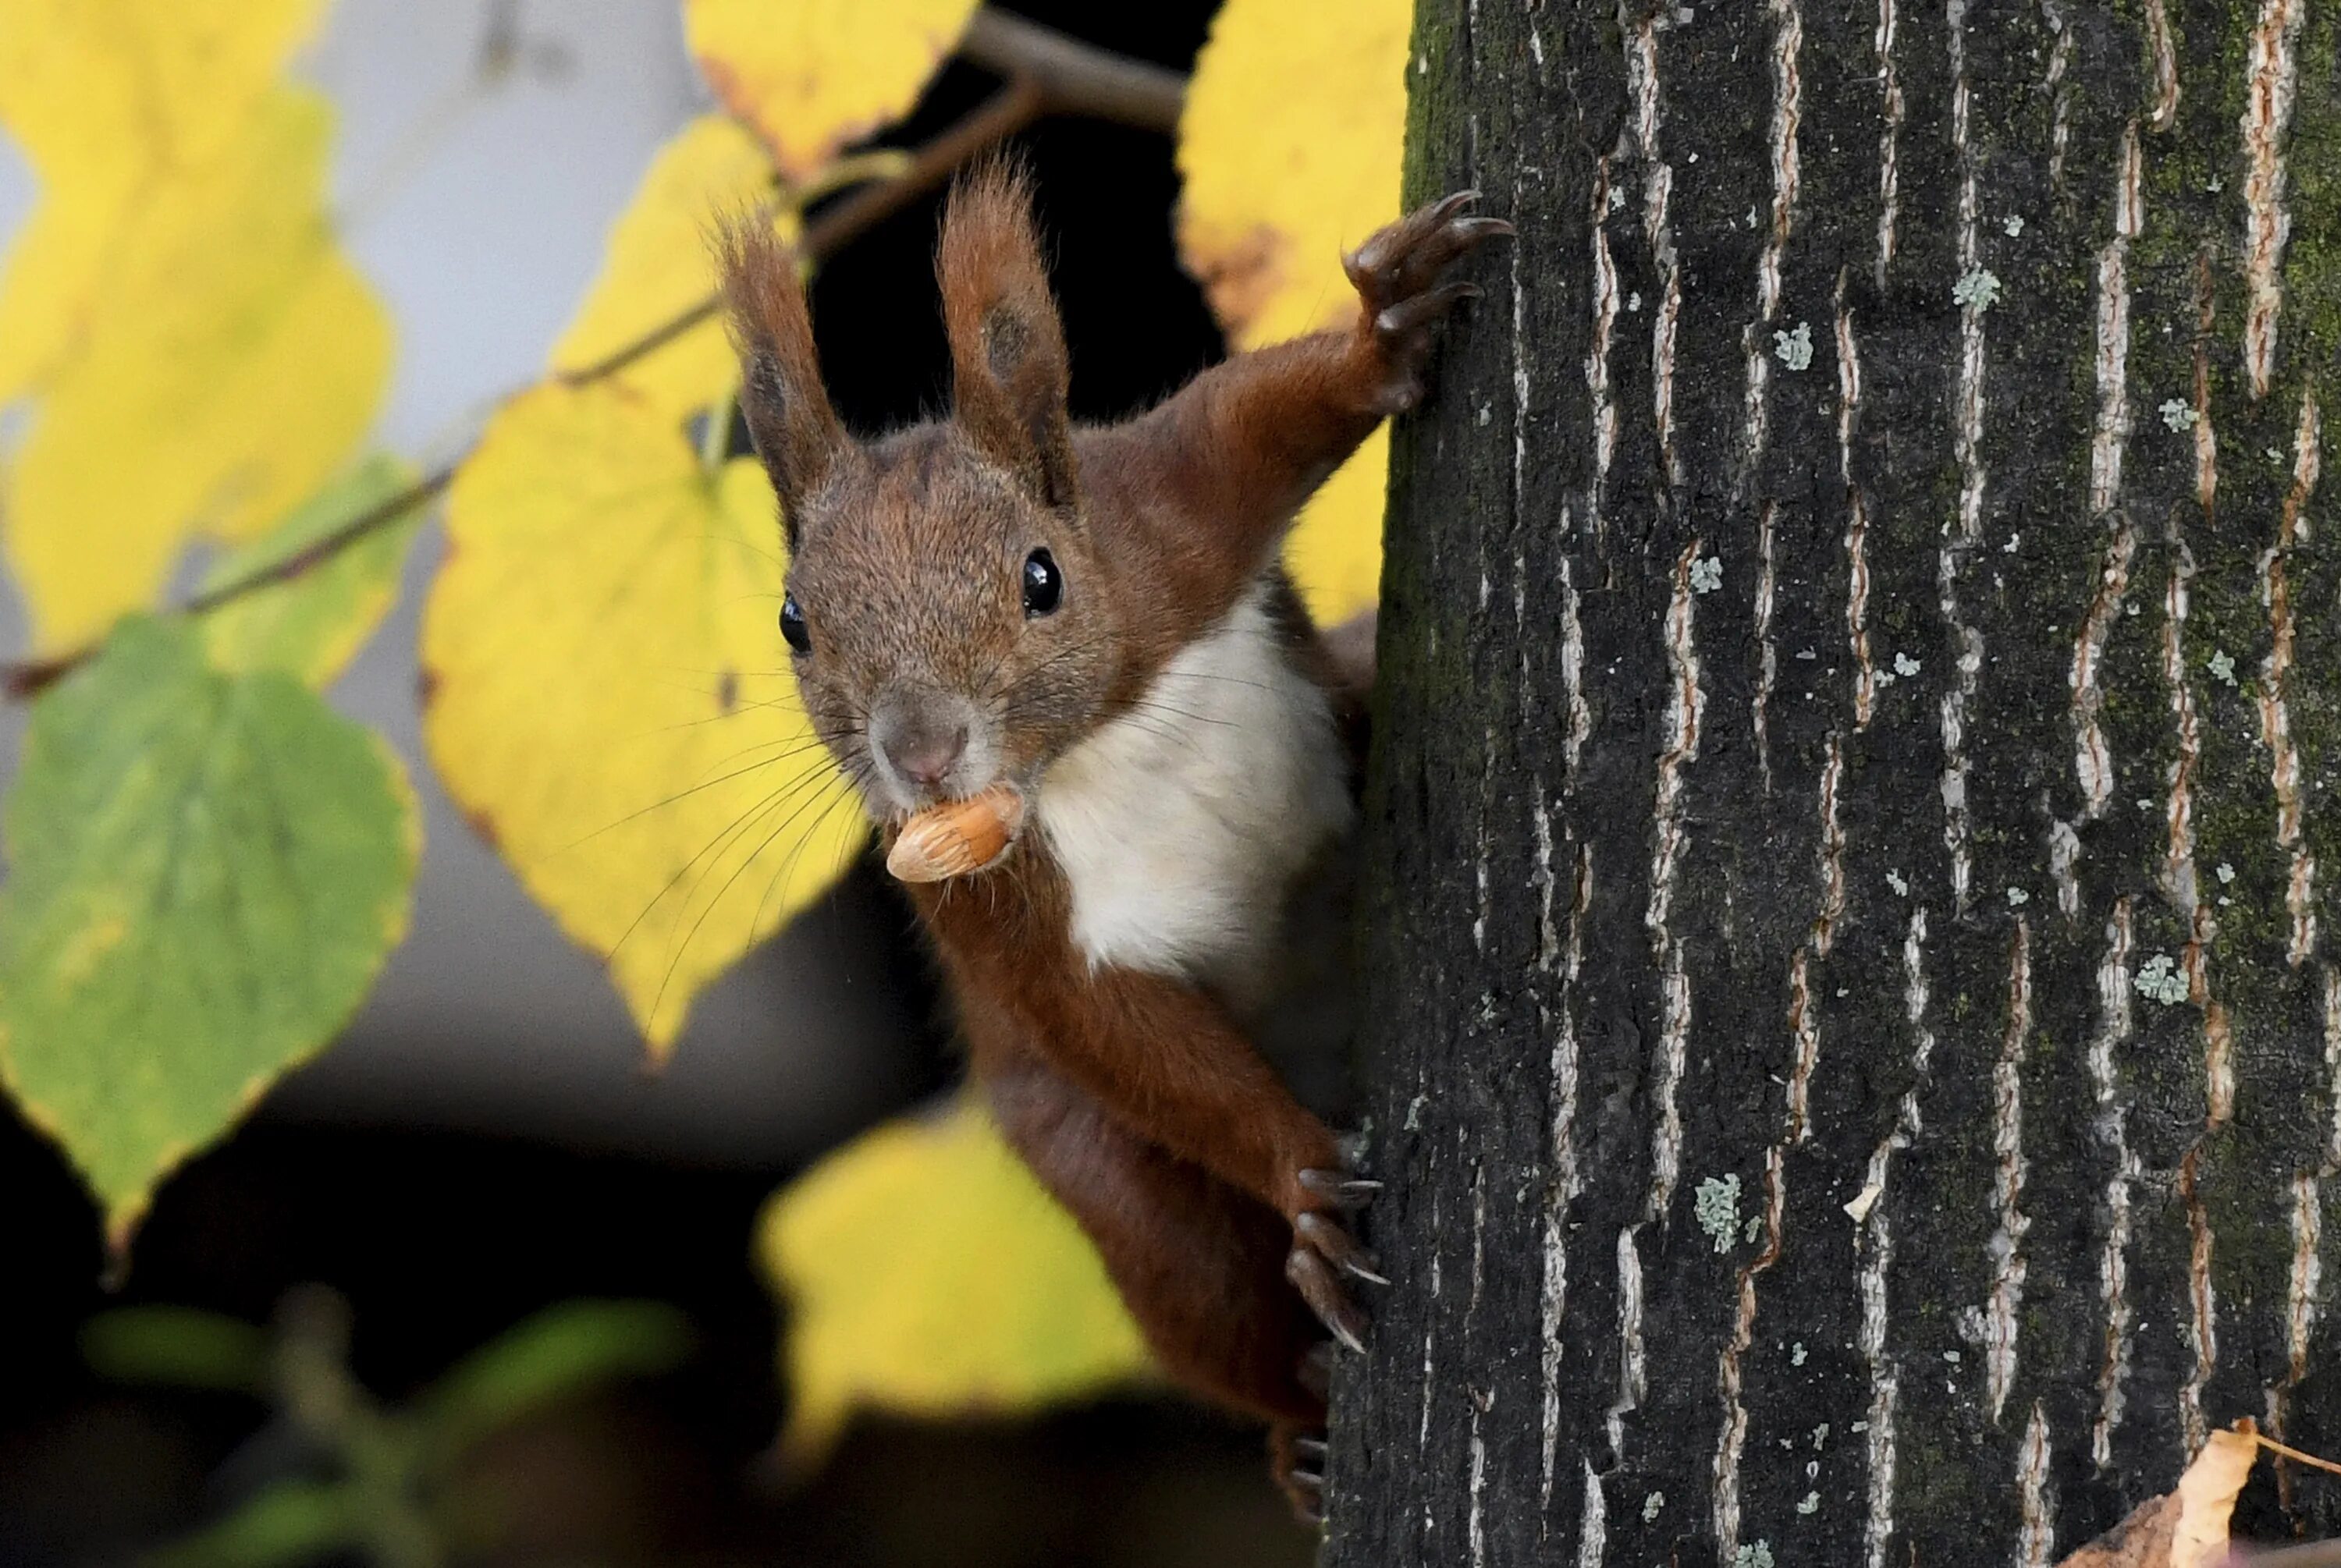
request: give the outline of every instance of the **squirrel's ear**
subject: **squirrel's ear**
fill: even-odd
[[[953,363],[955,417],[980,449],[1016,474],[1042,505],[1069,511],[1076,502],[1077,478],[1067,406],[1068,365],[1060,318],[1051,292],[1031,214],[1029,179],[1015,163],[994,160],[983,164],[954,187],[944,219],[936,265]]]
[[[734,218],[722,228],[716,241],[730,332],[742,368],[739,402],[752,442],[780,497],[785,539],[792,551],[798,542],[800,503],[814,491],[849,442],[823,388],[795,256],[761,214]]]

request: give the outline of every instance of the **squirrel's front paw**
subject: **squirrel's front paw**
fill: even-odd
[[[1505,219],[1469,215],[1479,193],[1464,190],[1425,207],[1377,232],[1344,260],[1344,267],[1363,303],[1373,349],[1381,364],[1380,412],[1393,413],[1413,409],[1423,396],[1422,371],[1429,359],[1434,325],[1458,301],[1479,294],[1478,286],[1464,281],[1437,282],[1448,265],[1491,237],[1512,234],[1514,226]]]
[[[1341,1279],[1342,1274],[1377,1285],[1388,1285],[1372,1255],[1352,1237],[1332,1210],[1362,1206],[1380,1186],[1380,1183],[1351,1177],[1335,1170],[1310,1169],[1298,1172],[1298,1184],[1319,1206],[1303,1207],[1292,1218],[1294,1244],[1286,1262],[1286,1276],[1334,1337],[1352,1352],[1360,1352],[1370,1319],[1350,1296]]]

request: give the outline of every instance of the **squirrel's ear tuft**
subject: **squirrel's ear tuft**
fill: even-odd
[[[943,223],[936,265],[954,369],[955,416],[978,448],[1016,474],[1042,505],[1070,511],[1077,501],[1077,477],[1067,405],[1068,365],[1061,322],[1050,288],[1032,216],[1029,175],[1015,162],[996,158],[983,162],[954,186]]]
[[[823,388],[795,253],[775,235],[768,218],[762,213],[733,217],[722,226],[715,238],[729,329],[742,366],[741,408],[753,443],[780,497],[784,534],[791,550],[798,543],[800,511],[849,442]]]

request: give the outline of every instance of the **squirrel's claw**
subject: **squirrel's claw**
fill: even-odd
[[[1297,1516],[1305,1523],[1321,1526],[1324,1516],[1324,1467],[1328,1446],[1321,1438],[1296,1434],[1289,1425],[1271,1428],[1270,1444],[1271,1474],[1291,1504]]]
[[[1363,1336],[1371,1325],[1369,1317],[1348,1295],[1326,1258],[1308,1245],[1296,1245],[1288,1255],[1285,1275],[1337,1342],[1356,1355],[1364,1353]]]
[[[1380,230],[1343,260],[1345,271],[1370,307],[1379,309],[1425,290],[1447,265],[1489,238],[1513,234],[1515,226],[1506,218],[1461,214],[1479,198],[1476,191],[1463,191],[1420,209]]]
[[[1360,1353],[1370,1319],[1350,1296],[1340,1281],[1343,1275],[1382,1286],[1390,1284],[1373,1255],[1350,1235],[1332,1209],[1356,1209],[1380,1189],[1380,1183],[1350,1176],[1340,1169],[1315,1167],[1297,1171],[1295,1180],[1301,1192],[1329,1207],[1303,1206],[1291,1216],[1294,1243],[1287,1261],[1286,1276],[1337,1341],[1350,1350]]]
[[[1503,221],[1459,217],[1479,201],[1479,192],[1469,189],[1453,193],[1381,228],[1343,259],[1346,272],[1363,293],[1374,286],[1403,288],[1409,281],[1417,285],[1474,241],[1459,242],[1450,231],[1469,225],[1494,223],[1510,226]]]
[[[1311,1212],[1299,1216],[1293,1223],[1296,1235],[1337,1267],[1359,1278],[1383,1286],[1390,1282],[1380,1273],[1374,1256],[1346,1232],[1338,1223],[1322,1214]]]
[[[1513,225],[1505,219],[1468,214],[1479,194],[1464,190],[1426,206],[1376,233],[1344,260],[1344,266],[1364,305],[1371,350],[1381,362],[1380,402],[1385,412],[1412,409],[1423,394],[1421,372],[1430,356],[1432,326],[1459,301],[1479,293],[1474,285],[1462,282],[1439,283],[1439,275],[1452,263],[1490,238],[1514,233]]]
[[[1298,1520],[1311,1528],[1321,1528],[1325,1522],[1322,1494],[1323,1481],[1321,1474],[1302,1468],[1296,1468],[1286,1472],[1280,1479],[1283,1489]]]
[[[1482,292],[1477,284],[1467,281],[1455,281],[1410,297],[1382,310],[1375,319],[1376,331],[1385,338],[1402,338],[1437,320],[1460,300],[1479,297]]]
[[[1362,1207],[1382,1190],[1383,1184],[1376,1180],[1350,1177],[1338,1170],[1305,1169],[1298,1172],[1297,1180],[1305,1190],[1337,1208],[1353,1210]]]

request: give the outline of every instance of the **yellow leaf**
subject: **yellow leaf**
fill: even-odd
[[[37,645],[48,650],[93,639],[123,612],[153,602],[185,541],[195,532],[239,541],[271,524],[335,471],[370,422],[387,373],[391,329],[378,301],[335,245],[319,205],[331,114],[316,94],[281,86],[264,94],[211,162],[151,189],[119,239],[103,309],[45,382],[27,434],[0,483],[9,555],[33,614]]]
[[[802,183],[842,148],[878,131],[908,111],[937,65],[955,47],[980,0],[685,0],[686,41],[722,103],[760,134],[785,178]]]
[[[784,1358],[792,1404],[784,1447],[801,1462],[819,1456],[857,1407],[931,1417],[1020,1411],[1090,1395],[1149,1374],[1148,1354],[1089,1242],[1003,1143],[981,1107],[965,1099],[933,1119],[896,1121],[862,1136],[775,1196],[761,1218],[759,1253],[776,1290],[791,1305]]]
[[[1387,485],[1389,439],[1387,426],[1379,429],[1326,481],[1303,510],[1286,544],[1285,561],[1310,611],[1320,625],[1332,626],[1378,602],[1381,561],[1380,539]]]
[[[708,235],[715,220],[752,207],[771,194],[772,164],[754,137],[725,114],[711,114],[693,121],[660,150],[627,209],[613,227],[601,273],[553,352],[552,368],[565,372],[594,365],[710,297],[717,284]],[[720,320],[712,316],[626,367],[621,377],[646,398],[678,418],[722,398],[737,378],[737,367]]]
[[[39,179],[43,198],[12,246],[0,278],[0,402],[21,393],[65,351],[95,303],[106,297],[118,235],[154,185],[210,162],[234,136],[287,56],[315,28],[322,0],[0,0],[0,123],[23,148]]]
[[[678,422],[623,384],[543,385],[505,405],[453,483],[445,521],[449,550],[426,608],[422,650],[429,692],[425,735],[442,781],[569,935],[608,962],[612,978],[657,1053],[672,1046],[694,995],[825,887],[866,836],[862,809],[813,737],[797,701],[776,620],[783,572],[772,491],[752,459],[705,470]]]
[[[1351,321],[1358,301],[1340,265],[1340,256],[1399,213],[1406,94],[1405,71],[1413,0],[1227,0],[1199,57],[1181,117],[1177,160],[1185,183],[1177,222],[1181,257],[1203,285],[1232,343],[1249,349]],[[1303,512],[1288,560],[1313,614],[1330,624],[1376,602],[1388,442],[1380,434],[1339,471]]]

